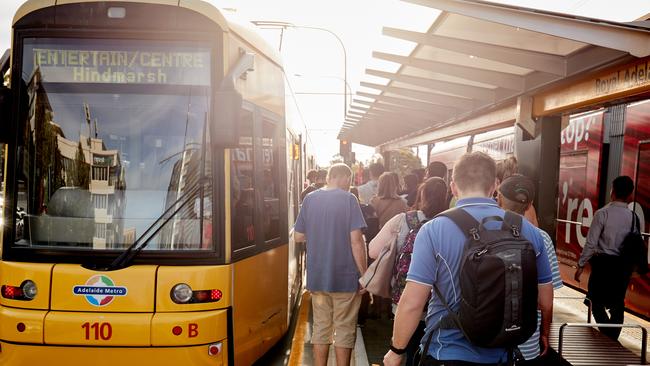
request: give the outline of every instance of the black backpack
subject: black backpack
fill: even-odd
[[[366,243],[368,243],[378,234],[379,230],[379,219],[375,209],[372,205],[364,204],[360,204],[361,209],[364,220],[366,224],[366,228],[362,231],[366,240]]]
[[[537,324],[537,309],[538,287],[535,249],[530,242],[521,235],[522,217],[511,212],[506,212],[504,218],[497,216],[486,217],[480,223],[460,207],[443,212],[439,215],[450,218],[465,234],[467,238],[461,260],[460,277],[460,308],[458,313],[453,312],[438,288],[434,284],[434,291],[447,309],[448,315],[441,320],[439,327],[443,329],[460,329],[466,338],[473,344],[480,347],[511,349],[524,342],[535,332]],[[491,221],[502,222],[500,230],[485,230],[485,224]]]

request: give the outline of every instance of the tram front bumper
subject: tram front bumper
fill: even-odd
[[[18,309],[0,306],[0,365],[6,366],[21,365],[109,365],[113,366],[146,365],[158,366],[165,365],[218,365],[227,364],[227,310],[187,312],[152,313],[113,313],[63,312],[40,310]]]
[[[92,347],[36,345],[16,344],[0,342],[0,365],[13,366],[32,366],[37,365],[60,366],[85,366],[89,365],[98,366],[125,366],[136,365],[140,366],[189,365],[227,365],[227,344],[225,340],[220,343],[219,352],[215,355],[210,354],[210,345],[202,345],[183,347]]]

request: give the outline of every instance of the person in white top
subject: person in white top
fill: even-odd
[[[416,201],[414,207],[417,211],[417,215],[420,222],[426,221],[431,219],[441,212],[447,209],[447,186],[444,180],[438,177],[428,179],[418,187]],[[399,253],[410,230],[406,217],[407,213],[401,213],[396,215],[385,224],[377,235],[369,244],[369,256],[374,259],[377,258],[383,248],[392,244],[391,241],[396,236],[397,253]],[[425,323],[423,317],[407,347],[407,365],[411,364],[416,351],[424,334]],[[395,313],[396,306],[394,304],[391,312]]]
[[[374,163],[369,166],[369,172],[370,180],[366,183],[357,187],[359,194],[359,199],[361,204],[370,204],[370,200],[377,194],[378,188],[378,181],[379,177],[383,174],[385,170],[384,166],[380,163]]]

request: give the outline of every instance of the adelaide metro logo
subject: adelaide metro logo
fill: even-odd
[[[88,279],[85,285],[78,285],[73,287],[73,291],[74,295],[85,296],[86,299],[91,305],[100,307],[110,304],[116,296],[127,296],[127,288],[122,286],[116,286],[110,277],[103,275],[95,275]]]

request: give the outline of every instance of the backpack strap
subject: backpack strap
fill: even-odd
[[[418,216],[418,212],[416,210],[412,210],[405,213],[405,217],[409,230],[411,230],[415,229],[420,225],[420,221]]]
[[[636,212],[632,211],[633,217],[632,226],[630,231],[632,232],[641,232],[640,223],[640,221],[638,215],[637,216]],[[637,230],[638,228],[638,231]]]
[[[523,219],[522,216],[517,214],[510,211],[506,211],[503,219],[502,230],[505,231],[510,231],[514,237],[518,237],[521,235]]]
[[[425,327],[425,333],[422,339],[423,343],[423,348],[420,348],[420,359],[417,366],[425,366],[423,359],[427,356],[429,347],[436,328],[445,329],[460,329],[465,339],[470,340],[461,325],[456,313],[454,313],[443,296],[436,284],[434,284],[433,288],[436,295],[441,301],[447,310],[449,315],[444,316],[438,324],[427,331]]]
[[[436,216],[437,217],[443,216],[448,218],[454,222],[461,230],[466,237],[468,238],[472,237],[475,241],[480,239],[479,232],[480,224],[471,214],[467,213],[464,209],[460,208],[452,208],[441,213]]]
[[[448,218],[458,226],[467,238],[472,238],[475,240],[480,240],[479,231],[481,224],[470,214],[461,208],[452,208],[441,213],[436,216],[437,217],[443,216]],[[433,288],[435,294],[440,300],[446,309],[448,314],[443,317],[437,325],[438,328],[445,329],[459,329],[465,338],[469,340],[469,338],[462,327],[457,313],[452,310],[449,304],[441,292],[436,284],[434,283]],[[437,327],[432,327],[432,331],[436,328]]]
[[[459,329],[465,338],[469,341],[470,339],[461,324],[457,313],[453,311],[439,289],[435,283],[433,287],[435,293],[445,307],[448,313],[440,320],[437,327],[441,329]]]
[[[634,226],[638,224],[639,230],[640,232],[640,223],[638,223],[638,216],[637,216],[635,211],[636,209],[636,201],[634,201],[633,206],[631,211],[632,213],[633,218],[632,219],[632,223],[631,227],[630,232],[635,232],[636,226]]]

